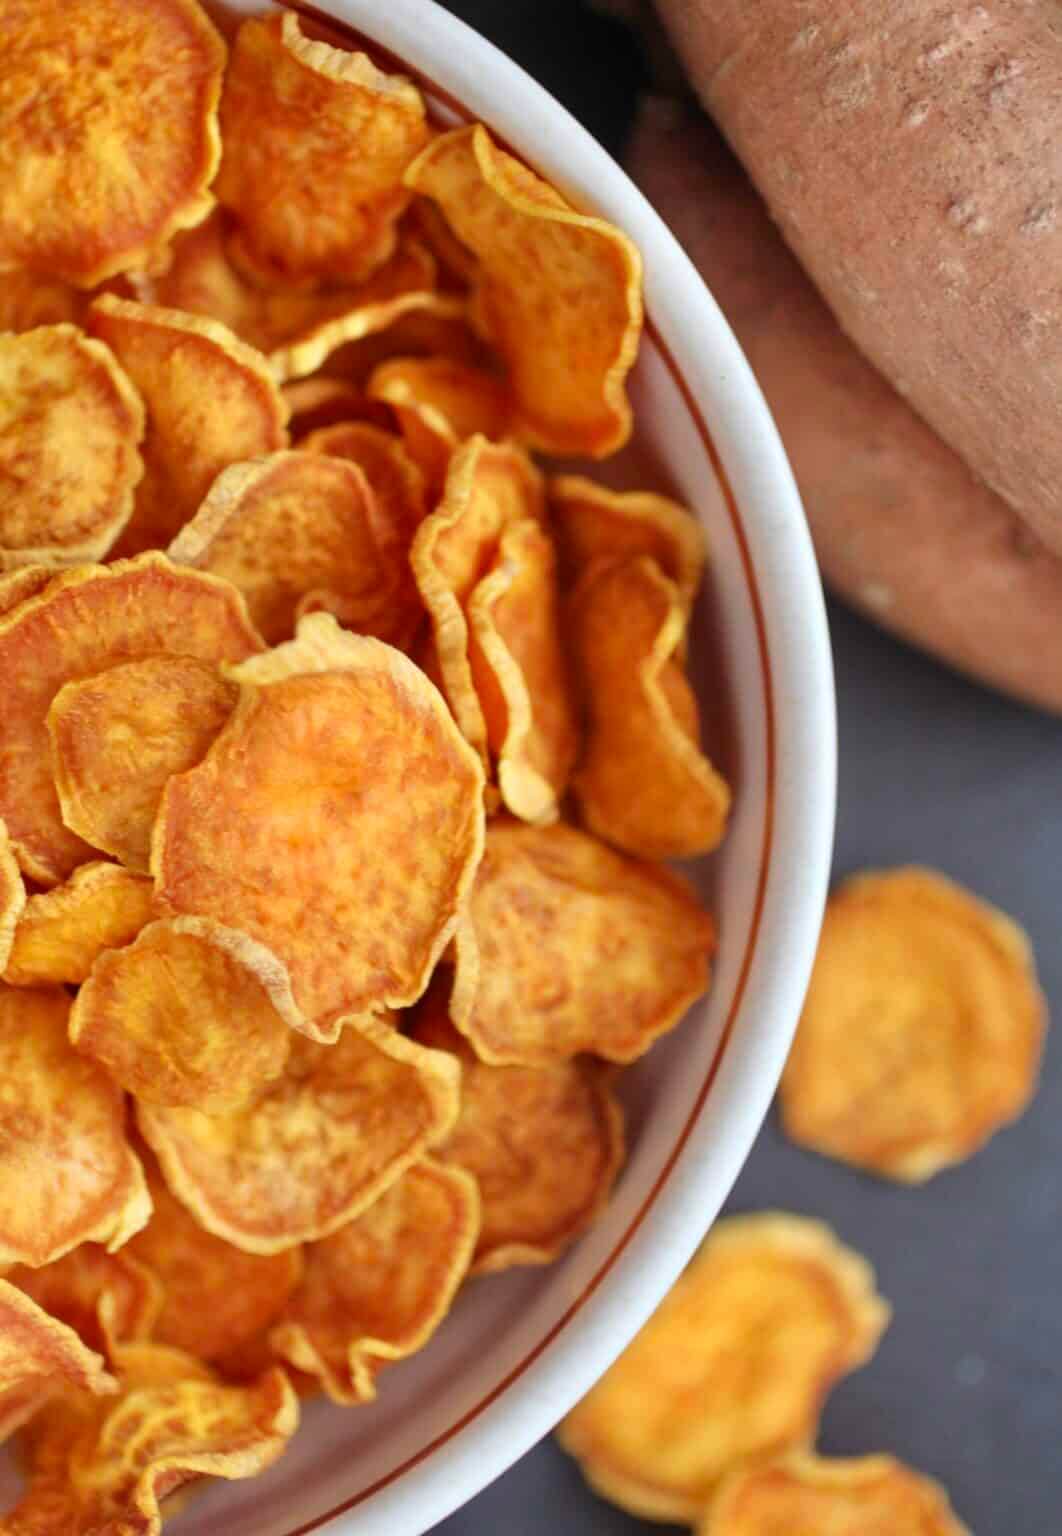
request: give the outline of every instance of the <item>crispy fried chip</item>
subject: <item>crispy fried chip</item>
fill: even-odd
[[[579,747],[578,721],[561,636],[554,547],[550,535],[536,519],[527,519],[503,529],[493,565],[468,598],[469,660],[502,799],[507,808],[522,819],[540,824],[555,821]]]
[[[299,448],[307,448],[307,436],[334,425],[365,421],[386,429],[390,424],[388,409],[380,403],[369,401],[363,390],[347,380],[326,376],[313,376],[290,381],[282,386],[281,392],[290,414],[290,427],[293,440]]]
[[[426,500],[423,476],[398,438],[376,425],[365,421],[356,420],[336,423],[311,432],[300,443],[301,450],[352,461],[361,469],[389,523],[401,532],[409,542],[425,514]]]
[[[0,1105],[0,1264],[26,1263],[34,1267],[46,1265],[86,1240],[104,1242],[114,1252],[146,1221],[151,1209],[141,1168],[125,1138],[122,1092],[97,1065],[76,1053],[66,1036],[70,999],[63,991],[13,989],[0,985],[0,1075],[6,1086]]]
[[[367,1209],[413,1162],[450,1132],[458,1110],[459,1068],[453,1057],[421,1048],[398,1034],[392,1026],[375,1020],[346,1027],[336,1044],[324,1046],[294,1034],[285,1075],[244,1108],[213,1118],[195,1108],[168,1109],[138,1104],[139,1126],[158,1157],[169,1187],[207,1230],[251,1254],[271,1254],[327,1236]]]
[[[52,700],[63,684],[138,657],[160,653],[189,655],[205,661],[239,660],[261,649],[261,642],[250,624],[242,598],[227,584],[198,572],[177,568],[157,553],[136,560],[82,568],[57,578],[40,594],[0,619],[0,675],[5,679],[4,716],[0,736],[0,808],[24,871],[47,885],[62,880],[94,851],[63,824],[52,775],[46,719]]]
[[[715,849],[725,832],[731,797],[728,785],[701,750],[697,702],[680,661],[686,618],[679,590],[647,556],[617,564],[604,559],[589,567],[567,602],[567,632],[584,711],[585,737],[583,752],[572,783],[583,821],[592,832],[627,852],[654,859],[689,857]]]
[[[402,654],[370,638],[346,634],[324,613],[300,620],[298,639],[267,654],[259,667],[231,669],[244,689],[235,714],[200,766],[169,781],[156,827],[153,855],[157,897],[164,911],[200,913],[258,939],[288,967],[296,1004],[319,1028],[415,1002],[453,934],[481,855],[483,832],[482,775],[437,691]]]
[[[692,1522],[701,1514],[722,1477],[742,1464],[812,1443],[824,1399],[835,1382],[871,1357],[890,1315],[887,1305],[875,1294],[872,1271],[863,1259],[840,1244],[826,1226],[799,1217],[772,1213],[719,1221],[681,1279],[631,1345],[562,1424],[558,1436],[596,1490],[631,1513],[657,1520]]]
[[[702,580],[706,555],[705,538],[700,522],[685,507],[666,497],[652,492],[617,492],[576,474],[553,477],[547,485],[551,519],[560,557],[562,576],[572,585],[589,565],[603,559],[620,562],[643,556],[651,558],[676,588],[685,613],[689,614]]]
[[[1023,1111],[1036,1087],[1046,1012],[1027,937],[1007,916],[927,868],[907,868],[858,876],[842,885],[829,902],[809,993],[782,1084],[781,1111],[785,1132],[800,1144],[882,1176],[909,1182],[922,1182],[942,1168],[963,1160]]]
[[[320,1379],[331,1400],[345,1404],[365,1402],[375,1397],[374,1375],[389,1362],[408,1357],[424,1345],[442,1321],[467,1270],[476,1243],[480,1203],[475,1181],[465,1172],[426,1159],[414,1165],[358,1218],[306,1250],[306,1275],[270,1338],[278,1353],[301,1370]]]
[[[73,324],[46,325],[19,335],[0,335],[0,565],[39,562],[60,565],[99,558],[108,550],[133,513],[134,489],[143,472],[138,445],[144,433],[144,409],[131,383],[102,342],[87,339]]]
[[[16,927],[12,949],[2,978],[11,986],[25,987],[83,983],[99,955],[130,943],[151,918],[152,881],[111,863],[94,861],[78,868],[64,884],[29,897]]]
[[[4,13],[4,66],[0,82],[0,273],[21,265],[87,288],[111,275],[142,265],[174,231],[199,221],[211,204],[207,188],[218,166],[219,143],[216,114],[226,50],[196,0],[7,0]]]
[[[24,332],[38,327],[78,322],[86,296],[67,284],[29,271],[4,271],[0,287],[0,332]]]
[[[222,1113],[246,1103],[283,1073],[290,1047],[292,1008],[283,967],[256,942],[206,919],[187,917],[150,923],[129,948],[101,953],[73,1005],[69,1029],[72,1043],[102,1063],[123,1087],[145,1102],[166,1106],[195,1106],[207,1113]]]
[[[27,898],[22,876],[9,837],[5,822],[0,818],[0,972],[6,967],[10,956],[17,927],[25,907]]]
[[[55,782],[64,824],[88,842],[120,859],[129,869],[148,871],[152,828],[166,780],[199,762],[233,710],[239,690],[211,665],[188,656],[154,654],[63,685],[52,701],[47,717]]]
[[[148,1163],[148,1185],[154,1208],[149,1224],[132,1238],[127,1249],[162,1283],[165,1298],[153,1334],[158,1341],[209,1362],[230,1357],[274,1323],[301,1282],[304,1268],[302,1250],[296,1246],[271,1257],[246,1253],[204,1230],[171,1194],[155,1167]]]
[[[438,266],[439,287],[445,291],[467,293],[478,275],[479,264],[475,256],[456,236],[437,205],[426,198],[416,198],[407,211],[406,220],[418,238],[424,242],[435,258]]]
[[[105,295],[91,305],[88,328],[111,348],[139,391],[147,411],[147,429],[143,447],[144,476],[137,488],[134,513],[116,549],[123,556],[166,545],[196,510],[217,474],[230,463],[286,447],[287,412],[265,358],[216,321]]]
[[[601,220],[576,213],[554,189],[514,158],[496,148],[482,124],[445,133],[428,145],[406,172],[406,185],[437,201],[457,237],[480,259],[475,301],[480,326],[506,362],[522,430],[536,447],[548,452],[602,457],[621,447],[629,436],[632,417],[624,383],[635,356],[642,323],[641,260],[635,247],[618,229]]]
[[[479,975],[472,1010],[452,1003],[453,1019],[483,1060],[498,1065],[546,1066],[587,1051],[617,1062],[633,1061],[674,1024],[707,988],[716,928],[689,886],[669,871],[619,855],[579,830],[560,822],[542,829],[499,817],[489,824],[483,861],[473,889],[469,912],[479,959]]]
[[[360,279],[386,259],[395,245],[397,220],[410,198],[401,181],[404,170],[429,137],[424,105],[418,90],[404,77],[383,75],[365,54],[345,52],[303,36],[298,16],[288,11],[281,16],[244,21],[236,38],[220,110],[225,151],[216,189],[220,201],[236,213],[254,256],[282,276]]]
[[[0,1440],[7,1437],[38,1409],[49,1397],[72,1388],[96,1395],[115,1391],[116,1383],[104,1368],[104,1361],[77,1336],[73,1329],[44,1310],[41,1305],[8,1280],[0,1278]]]
[[[494,441],[506,436],[512,424],[512,403],[506,383],[482,369],[447,358],[394,358],[375,369],[368,383],[368,395],[393,409],[408,449],[434,491],[442,488],[452,453],[461,442],[479,433]]]
[[[5,617],[24,602],[40,594],[56,575],[55,568],[37,563],[13,568],[6,572],[0,571],[0,618]]]
[[[828,1532],[830,1536],[972,1536],[953,1512],[945,1490],[886,1454],[830,1461],[802,1453],[795,1453],[737,1472],[726,1479],[698,1528],[700,1536],[778,1536],[782,1533]]]
[[[417,1008],[413,1038],[426,1046],[453,1051],[461,1060],[461,1109],[454,1132],[434,1154],[443,1163],[469,1171],[478,1183],[482,1204],[482,1218],[472,1273],[496,1272],[517,1265],[551,1264],[591,1224],[606,1203],[624,1155],[623,1115],[600,1064],[582,1058],[545,1067],[499,1067],[480,1062],[449,1021],[447,988],[437,980]]]
[[[308,375],[325,365],[353,383],[364,384],[380,361],[408,350],[465,354],[470,352],[466,302],[452,296],[413,291],[361,305],[331,319],[325,320],[291,343],[273,348],[269,362],[275,376],[282,383]]]
[[[146,1338],[152,1333],[164,1302],[161,1282],[134,1256],[129,1244],[112,1254],[96,1243],[83,1243],[56,1261],[36,1270],[20,1264],[9,1271],[5,1278],[31,1298],[50,1315],[74,1330],[90,1348],[107,1353],[121,1342]]]

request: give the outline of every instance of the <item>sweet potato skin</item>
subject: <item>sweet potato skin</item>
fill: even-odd
[[[765,197],[782,232],[851,338],[983,480],[1014,507],[1056,552],[1062,552],[1062,285],[1062,9],[1052,0],[660,0],[660,8],[699,93]]]
[[[1062,561],[1047,552],[1003,501],[975,480],[962,461],[931,431],[847,339],[781,239],[757,195],[706,119],[674,102],[650,101],[644,108],[628,151],[628,168],[695,260],[745,350],[779,426],[803,496],[824,577],[839,594],[892,630],[982,680],[1053,711],[1062,711]]]

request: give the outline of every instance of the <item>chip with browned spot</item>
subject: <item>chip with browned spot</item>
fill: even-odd
[[[152,907],[152,881],[109,862],[95,861],[78,867],[65,883],[28,897],[17,925],[3,980],[14,986],[78,985],[85,980],[98,956],[104,952],[130,943],[150,919]]]
[[[115,1392],[117,1383],[106,1371],[103,1359],[78,1336],[74,1329],[52,1315],[8,1279],[0,1279],[0,1439],[4,1439],[35,1413],[48,1398],[74,1390],[95,1396]]]
[[[399,358],[380,364],[369,379],[368,396],[386,404],[395,414],[410,454],[421,468],[429,485],[436,491],[443,487],[451,455],[460,443],[479,433],[494,441],[505,437],[514,423],[511,395],[504,380],[472,365],[447,358]]]
[[[5,1278],[31,1298],[51,1316],[73,1329],[90,1348],[109,1354],[116,1344],[148,1337],[154,1332],[164,1301],[161,1281],[135,1257],[131,1242],[116,1252],[109,1252],[98,1243],[84,1242],[59,1259],[37,1269],[20,1264],[9,1270]]]

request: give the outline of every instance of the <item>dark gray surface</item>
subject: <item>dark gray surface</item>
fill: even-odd
[[[821,1447],[841,1455],[888,1449],[943,1480],[976,1536],[1055,1536],[1062,1524],[1062,1064],[1049,1046],[1040,1093],[1027,1115],[966,1165],[914,1191],[878,1183],[788,1146],[773,1123],[764,1128],[727,1209],[779,1207],[823,1217],[873,1262],[895,1315],[877,1358],[830,1397]],[[1062,794],[1062,723],[1045,719],[965,682],[834,605],[831,611],[840,718],[840,797],[835,872],[914,861],[937,866],[1012,913],[1031,933],[1049,1000],[1062,996]],[[518,59],[616,152],[640,81],[640,60],[621,30],[573,4],[454,0],[450,7]],[[540,1536],[544,1532],[629,1536],[662,1529],[633,1520],[592,1496],[567,1458],[548,1440],[438,1530],[438,1536]],[[593,75],[579,61],[598,60]]]

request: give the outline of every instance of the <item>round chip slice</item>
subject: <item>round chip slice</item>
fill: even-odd
[[[54,697],[63,684],[135,658],[160,653],[189,655],[205,661],[239,660],[261,649],[261,641],[250,624],[243,600],[231,586],[199,572],[175,567],[160,554],[149,553],[137,560],[81,568],[56,578],[39,594],[0,618],[0,674],[5,680],[4,715],[0,730],[0,807],[24,872],[45,884],[58,883],[94,851],[63,824],[52,774],[46,718]]]
[[[18,925],[26,904],[27,897],[22,877],[7,831],[6,824],[0,818],[0,972],[7,966]]]
[[[938,1484],[885,1454],[840,1460],[825,1460],[809,1454],[795,1453],[736,1473],[725,1480],[698,1528],[699,1536],[777,1536],[784,1532],[828,1532],[830,1536],[972,1536],[953,1511],[946,1493]]]
[[[881,1176],[916,1183],[967,1157],[1025,1108],[1036,1086],[1046,1018],[1028,938],[1007,916],[928,869],[905,868],[850,878],[830,898],[802,1019],[781,1085],[781,1115],[786,1133],[800,1144]]]
[[[871,1358],[890,1313],[874,1289],[872,1272],[864,1260],[840,1244],[826,1226],[794,1216],[770,1213],[725,1219],[714,1227],[696,1258],[643,1330],[559,1428],[559,1439],[596,1490],[631,1513],[650,1519],[691,1523],[699,1519],[723,1476],[746,1463],[812,1444],[824,1398],[837,1380]]]
[[[707,989],[716,928],[689,885],[668,871],[621,856],[584,833],[560,822],[542,829],[499,817],[488,825],[485,853],[468,908],[480,964],[472,1008],[451,1004],[452,1017],[482,1060],[498,1065],[548,1066],[586,1051],[616,1062],[631,1062],[681,1019],[687,1008]]]
[[[481,856],[483,832],[482,774],[437,691],[410,661],[380,641],[344,633],[329,615],[315,614],[300,621],[298,639],[261,657],[259,666],[230,670],[243,689],[236,712],[200,766],[169,781],[156,827],[153,854],[157,898],[164,911],[200,913],[259,940],[287,966],[297,1007],[321,1029],[415,1002],[454,931]]]
[[[13,989],[0,985],[0,1073],[6,1089],[0,1105],[0,1264],[46,1265],[86,1240],[102,1242],[113,1252],[146,1222],[151,1210],[142,1170],[125,1139],[123,1094],[100,1067],[76,1053],[66,1036],[70,999],[63,991]]]
[[[467,306],[463,300],[429,291],[411,291],[359,305],[317,325],[302,336],[272,350],[269,361],[275,377],[283,383],[309,375],[326,364],[357,382],[367,380],[379,358],[414,349],[418,333],[429,352],[439,340],[445,352],[455,345],[461,350],[467,330]]]
[[[64,884],[29,897],[14,933],[14,943],[2,978],[11,986],[25,987],[82,983],[101,954],[130,943],[150,919],[152,907],[152,881],[107,862],[93,862],[80,866]]]
[[[303,451],[327,455],[355,463],[362,470],[387,521],[410,541],[426,512],[425,479],[395,434],[367,421],[351,420],[331,424],[310,432],[299,444]],[[319,380],[319,384],[338,382]]]
[[[323,1046],[295,1035],[284,1076],[247,1105],[226,1115],[210,1116],[195,1108],[167,1109],[139,1103],[139,1126],[158,1158],[169,1187],[207,1230],[251,1254],[271,1254],[325,1237],[365,1210],[414,1162],[450,1132],[458,1110],[459,1068],[453,1056],[420,1048],[377,1020],[347,1027],[334,1045]]]
[[[506,383],[483,370],[449,358],[394,358],[375,369],[368,383],[368,395],[393,409],[410,453],[422,470],[429,485],[437,491],[443,486],[452,452],[464,441],[478,433],[494,441],[506,437],[512,424],[512,402]]]
[[[153,1332],[164,1301],[160,1281],[134,1257],[128,1243],[117,1253],[109,1253],[96,1243],[83,1243],[61,1258],[36,1270],[20,1264],[9,1270],[5,1278],[32,1299],[51,1316],[72,1328],[90,1348],[109,1354],[118,1343],[147,1338]]]
[[[14,335],[0,334],[0,565],[40,562],[58,566],[103,557],[132,515],[135,488],[144,470],[137,446],[144,434],[144,410],[136,391],[107,348],[68,324],[56,324]]]
[[[0,86],[0,273],[21,265],[87,288],[116,273],[143,265],[174,231],[199,221],[211,205],[208,187],[218,166],[219,144],[216,114],[225,59],[224,45],[196,0],[6,0],[4,11],[4,66]]]
[[[0,1439],[6,1439],[50,1397],[74,1389],[96,1395],[115,1392],[117,1383],[105,1370],[103,1359],[80,1339],[74,1330],[51,1315],[7,1279],[0,1279]]]
[[[415,1164],[358,1218],[306,1250],[306,1276],[270,1337],[278,1354],[307,1374],[319,1378],[331,1400],[353,1405],[375,1398],[375,1376],[385,1364],[411,1355],[425,1344],[442,1321],[467,1270],[476,1241],[480,1204],[476,1183],[468,1173],[427,1160]]]
[[[116,857],[131,870],[148,872],[151,833],[166,780],[200,761],[233,710],[239,692],[235,685],[221,677],[216,667],[188,656],[156,655],[114,666],[107,671],[65,684],[54,697],[47,718],[56,788],[64,824],[88,842]]]

